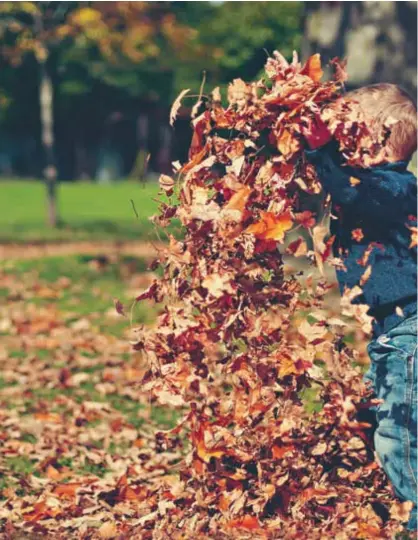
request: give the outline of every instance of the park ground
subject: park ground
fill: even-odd
[[[12,538],[36,538],[43,533],[58,539],[87,534],[100,538],[113,538],[122,521],[128,527],[140,525],[139,518],[148,512],[141,504],[141,488],[134,482],[139,478],[152,482],[153,477],[164,475],[165,459],[155,454],[154,431],[174,426],[179,413],[153,405],[141,391],[141,380],[146,370],[140,355],[130,350],[129,337],[132,299],[151,282],[154,276],[147,268],[148,258],[72,255],[63,257],[2,261],[0,268],[0,419],[2,426],[0,445],[0,529]],[[143,304],[132,309],[134,324],[149,324],[155,316],[154,306]],[[116,298],[128,305],[128,318],[117,314],[114,304]],[[172,475],[181,457],[174,454],[168,459]]]
[[[154,436],[155,430],[173,427],[178,413],[156,406],[142,393],[140,387],[145,370],[140,354],[132,351],[129,341],[131,324],[150,324],[155,318],[155,307],[145,303],[132,307],[133,300],[156,276],[148,269],[158,239],[148,218],[156,211],[156,184],[140,185],[128,182],[115,185],[63,184],[59,191],[59,205],[62,223],[58,229],[49,229],[45,224],[45,195],[42,183],[31,181],[11,181],[0,183],[0,409],[2,429],[0,444],[0,530],[13,538],[37,538],[41,535],[72,537],[87,532],[100,538],[112,538],[121,519],[133,527],[146,512],[140,505],[141,495],[135,479],[153,478],[165,466],[155,462]],[[127,305],[127,318],[116,313],[115,299]],[[170,465],[175,470],[180,457],[172,455]],[[136,502],[136,511],[128,507],[131,500]]]
[[[176,452],[161,454],[155,452],[155,432],[173,427],[181,414],[151,402],[141,389],[141,382],[146,368],[140,353],[132,351],[129,340],[132,325],[153,323],[157,308],[150,303],[133,304],[133,299],[157,277],[149,268],[159,241],[148,218],[156,211],[158,187],[154,184],[136,184],[131,182],[102,186],[81,183],[61,185],[59,196],[62,225],[54,231],[45,226],[44,189],[41,183],[26,181],[0,183],[0,372],[0,420],[3,428],[0,437],[0,529],[6,538],[70,538],[74,537],[113,538],[122,532],[127,534],[145,527],[151,501],[144,500],[141,481],[150,484],[157,478],[174,479],[182,457]],[[305,397],[308,410],[314,412],[319,401],[315,391]],[[114,307],[116,298],[125,305],[126,316],[119,315]]]

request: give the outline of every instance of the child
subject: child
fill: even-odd
[[[309,160],[314,166],[325,191],[331,195],[332,208],[331,233],[335,235],[334,254],[342,259],[347,271],[336,271],[341,291],[358,285],[367,267],[371,265],[372,271],[368,280],[361,286],[363,293],[358,301],[370,306],[369,314],[374,317],[373,338],[368,348],[372,364],[364,379],[373,385],[377,398],[385,401],[377,407],[376,416],[377,426],[374,437],[375,447],[379,460],[400,499],[412,501],[413,507],[407,528],[417,530],[417,270],[416,249],[411,241],[411,227],[416,227],[417,189],[415,176],[407,170],[408,163],[417,146],[417,110],[410,97],[395,84],[376,84],[349,93],[340,99],[349,100],[364,113],[368,125],[374,133],[382,133],[385,125],[392,123],[383,161],[377,162],[367,168],[354,168],[346,166],[325,124],[319,119],[304,132],[310,150],[306,152]],[[365,265],[364,260],[371,249],[371,253]]]

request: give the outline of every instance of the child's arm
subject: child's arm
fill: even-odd
[[[364,169],[348,167],[344,165],[342,158],[338,151],[337,143],[333,142],[322,148],[306,151],[308,159],[315,167],[325,191],[330,194],[334,204],[349,207],[363,218],[370,220],[401,221],[406,219],[409,214],[416,215],[417,193],[416,179],[413,174],[405,171],[406,164],[396,163]]]

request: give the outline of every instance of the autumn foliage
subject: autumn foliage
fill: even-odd
[[[328,238],[324,219],[303,207],[301,194],[320,194],[321,188],[313,169],[306,161],[301,127],[340,95],[346,76],[343,65],[334,61],[335,78],[321,83],[323,75],[319,55],[312,56],[303,66],[295,55],[290,64],[277,51],[267,62],[263,79],[249,84],[237,79],[228,88],[228,107],[222,105],[219,90],[214,90],[204,112],[193,120],[194,132],[188,164],[177,165],[178,181],[163,175],[160,187],[167,197],[154,221],[164,228],[176,217],[184,227],[184,240],[171,239],[152,266],[162,268],[162,275],[136,300],[156,302],[163,306],[154,327],[136,327],[132,346],[142,353],[148,365],[142,388],[161,403],[185,411],[182,420],[173,431],[156,433],[157,453],[182,448],[185,456],[177,478],[162,476],[154,509],[144,521],[143,537],[164,538],[391,538],[408,516],[409,503],[397,503],[384,475],[375,461],[367,430],[369,424],[358,421],[358,410],[371,406],[370,395],[363,383],[360,368],[355,366],[356,351],[343,340],[350,321],[357,320],[365,332],[371,327],[366,307],[350,303],[361,291],[360,287],[346,293],[341,302],[341,317],[329,317],[325,303],[333,286],[325,277],[327,265],[339,266],[342,262],[331,254],[333,238]],[[348,111],[329,117],[329,126],[348,162],[358,164],[381,150],[381,141],[372,141],[364,123]],[[286,271],[286,256],[301,257],[307,274]],[[308,406],[308,396],[318,391],[319,405],[314,412]],[[324,200],[325,216],[330,201]]]

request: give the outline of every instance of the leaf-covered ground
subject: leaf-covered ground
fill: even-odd
[[[130,312],[126,319],[115,313],[114,300],[118,297],[129,308],[132,298],[149,285],[155,275],[147,269],[149,260],[126,257],[114,260],[110,255],[98,257],[74,255],[66,257],[11,261],[0,266],[0,418],[2,429],[0,436],[0,536],[11,539],[64,538],[151,538],[150,524],[157,514],[162,516],[167,509],[158,506],[157,499],[148,495],[163,482],[172,489],[177,483],[181,455],[176,451],[161,451],[155,444],[155,432],[173,427],[179,413],[149,403],[140,386],[145,367],[138,353],[132,353],[129,342]],[[144,303],[135,307],[131,316],[135,323],[152,323],[156,309]],[[315,390],[311,388],[311,395],[305,395],[307,407],[313,412],[317,406]],[[362,347],[361,334],[349,337]]]
[[[153,276],[146,268],[146,261],[132,258],[114,261],[104,257],[97,258],[75,256],[71,257],[3,263],[0,269],[0,417],[2,428],[0,439],[0,526],[4,538],[112,538],[134,528],[142,529],[141,518],[149,513],[149,500],[144,501],[138,479],[150,485],[157,478],[174,472],[181,456],[175,453],[155,453],[154,433],[156,429],[167,429],[176,423],[176,413],[151,405],[141,391],[140,385],[143,369],[140,356],[131,352],[128,339],[129,321],[115,313],[114,299],[130,300],[149,284]],[[153,320],[154,308],[143,307],[133,310],[134,321],[146,323]]]

